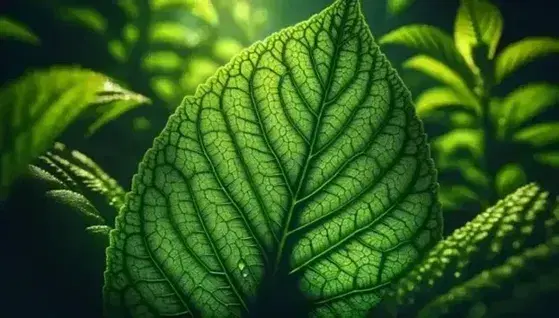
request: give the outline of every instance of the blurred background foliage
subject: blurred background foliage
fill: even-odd
[[[66,70],[90,86],[92,78],[100,79],[92,96],[79,95],[80,84],[70,94],[62,94],[64,85],[56,84],[61,92],[48,98],[65,101],[70,108],[78,97],[84,111],[70,117],[59,111],[57,119],[46,122],[35,134],[65,143],[36,151],[23,141],[11,153],[37,159],[26,175],[43,181],[38,185],[24,177],[15,184],[8,201],[0,204],[1,235],[21,238],[18,243],[7,247],[6,256],[14,262],[3,264],[5,271],[15,271],[28,274],[9,278],[6,285],[30,289],[45,317],[84,317],[82,308],[91,308],[91,317],[99,317],[105,240],[86,235],[83,228],[100,234],[113,225],[115,212],[145,151],[164,126],[168,117],[186,94],[192,94],[197,86],[243,48],[275,31],[308,18],[329,4],[330,0],[124,0],[99,1],[77,0],[0,0],[0,53],[0,85],[6,93],[17,78],[36,83],[30,95],[41,96],[41,86],[65,82],[41,76]],[[478,213],[522,184],[536,181],[554,196],[559,192],[557,104],[559,91],[559,55],[547,54],[507,76],[495,77],[499,54],[505,55],[511,44],[526,38],[555,39],[559,36],[555,20],[559,10],[546,0],[518,1],[495,0],[479,11],[486,15],[482,29],[492,31],[477,38],[471,22],[471,12],[459,8],[459,0],[364,0],[363,9],[374,36],[382,42],[383,50],[411,90],[432,145],[433,156],[440,171],[441,195],[445,210],[445,233],[450,233],[470,220]],[[22,308],[21,296],[9,295],[0,303],[7,308]],[[0,104],[0,124],[7,120],[2,107],[11,101],[7,92]],[[73,202],[81,214],[70,214],[69,209],[54,202]],[[0,141],[21,128],[0,129]],[[549,53],[558,53],[558,44],[552,40],[547,43]],[[118,197],[107,196],[107,189],[117,189]],[[47,127],[57,122],[56,135]],[[532,41],[523,47],[528,51],[536,45]],[[42,100],[19,100],[24,105]],[[410,25],[422,25],[417,30],[409,29]],[[0,144],[3,154],[6,144]]]

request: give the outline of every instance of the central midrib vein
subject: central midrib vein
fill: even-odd
[[[282,259],[286,243],[293,220],[293,213],[300,202],[299,197],[301,194],[301,190],[306,181],[311,160],[313,159],[313,155],[319,130],[320,130],[321,122],[325,106],[332,87],[332,84],[339,58],[340,43],[344,35],[344,25],[348,16],[349,11],[349,7],[347,4],[344,9],[344,13],[342,17],[337,35],[334,45],[334,52],[332,56],[330,66],[328,70],[328,74],[326,86],[320,103],[319,111],[313,131],[304,166],[299,175],[295,193],[290,198],[291,202],[285,223],[283,227],[281,238],[278,248],[274,268],[274,273],[277,273]],[[335,23],[335,13],[331,18],[332,23]]]

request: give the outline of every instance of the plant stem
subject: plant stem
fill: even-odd
[[[482,66],[479,71],[478,75],[479,83],[479,99],[481,110],[481,127],[483,134],[483,167],[488,180],[488,185],[487,192],[485,197],[486,201],[481,203],[485,208],[495,203],[498,199],[498,195],[496,189],[496,177],[499,166],[496,155],[498,155],[498,142],[496,136],[497,131],[491,117],[491,97],[494,84],[493,71],[493,65],[487,58],[485,53],[482,58]]]

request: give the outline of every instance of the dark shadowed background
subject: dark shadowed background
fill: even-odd
[[[8,202],[0,202],[0,234],[2,247],[1,272],[0,317],[60,317],[99,318],[102,314],[101,290],[103,279],[105,242],[103,238],[92,236],[84,232],[84,220],[61,207],[45,201],[38,192],[22,184]],[[52,9],[59,3],[89,4],[96,1],[76,0],[41,1],[21,0],[0,0],[0,14],[15,17],[31,26],[42,40],[42,46],[30,47],[24,44],[1,42],[0,79],[1,84],[21,75],[30,67],[46,67],[53,64],[76,64],[110,74],[117,64],[107,52],[104,40],[94,34],[53,21]],[[169,108],[163,107],[157,99],[154,105],[138,108],[105,127],[88,139],[83,138],[84,124],[76,122],[61,138],[69,147],[77,149],[91,156],[108,172],[127,188],[143,154],[163,127],[169,115]],[[494,0],[502,11],[505,23],[500,47],[528,36],[559,36],[559,8],[556,0]],[[374,36],[381,35],[401,25],[412,23],[423,23],[435,25],[451,32],[459,0],[418,0],[406,11],[397,17],[387,17],[383,0],[364,0],[364,11]],[[266,34],[303,20],[318,12],[331,2],[330,0],[266,0],[269,11],[269,25]],[[543,81],[559,82],[559,58],[551,57],[540,60],[521,70],[502,86],[503,92],[508,91],[524,82]],[[118,25],[124,18],[120,13],[111,10],[111,1],[105,0],[95,4],[112,23]],[[132,89],[141,93],[148,89],[145,79],[137,76],[134,69],[130,69],[130,74],[125,74]],[[385,52],[396,67],[411,53],[401,48],[390,48]],[[138,132],[131,132],[132,120],[139,115],[150,119],[151,128]],[[559,176],[535,176],[549,181],[548,188],[557,189]],[[464,222],[460,216],[448,216],[449,229]],[[549,309],[540,306],[541,315]]]

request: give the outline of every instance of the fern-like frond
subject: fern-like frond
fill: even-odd
[[[556,229],[559,219],[559,213],[552,211],[547,192],[543,191],[535,184],[529,184],[521,188],[481,214],[434,247],[422,262],[398,282],[394,289],[393,297],[396,302],[402,305],[402,310],[416,313],[423,308],[428,317],[435,317],[438,309],[433,311],[428,308],[448,307],[463,296],[464,288],[469,292],[477,286],[482,286],[475,293],[483,292],[484,284],[490,284],[483,279],[507,279],[503,273],[508,268],[512,271],[520,271],[523,265],[515,263],[520,260],[539,259],[540,244],[552,244],[557,238],[551,239],[553,230]],[[510,258],[511,255],[519,255],[515,258]],[[557,246],[553,245],[552,249],[556,250]]]
[[[105,197],[108,203],[118,211],[123,204],[124,200],[125,190],[120,186],[116,180],[111,177],[90,158],[84,154],[76,150],[68,150],[64,144],[56,143],[53,149],[45,154],[42,159],[57,168],[62,174],[66,178],[70,180],[76,180],[73,184],[81,184],[86,188]]]

